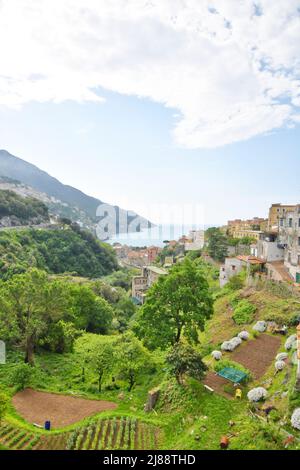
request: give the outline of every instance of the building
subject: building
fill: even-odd
[[[152,246],[147,248],[148,262],[150,265],[155,262],[158,256],[161,251],[161,248],[154,246]]]
[[[268,219],[256,217],[245,220],[239,219],[229,220],[227,224],[227,234],[234,238],[245,238],[243,237],[259,238],[259,235],[257,235],[257,232],[261,232],[267,229]]]
[[[255,240],[259,240],[260,238],[264,232],[259,230],[252,230],[244,229],[240,229],[238,230],[234,230],[232,233],[232,237],[235,238],[241,239],[244,238],[249,238]]]
[[[280,219],[284,219],[286,215],[287,212],[291,212],[295,210],[296,206],[297,205],[286,205],[279,203],[274,203],[276,204],[272,204],[269,210],[268,223],[268,230],[271,231],[277,232],[279,227]]]
[[[284,249],[279,245],[277,235],[270,233],[266,233],[257,241],[256,248],[256,256],[261,259],[267,262],[275,262],[284,260]]]
[[[237,275],[244,269],[249,270],[251,266],[260,266],[261,270],[264,267],[265,261],[254,256],[241,255],[234,257],[225,259],[225,263],[220,268],[220,272],[219,277],[220,287],[224,287],[233,276]]]
[[[193,251],[200,250],[204,247],[205,239],[205,234],[204,230],[193,230],[189,232],[189,235],[184,245],[186,251]]]
[[[296,283],[300,283],[300,204],[292,207],[294,209],[285,211],[284,216],[279,218],[278,233],[278,241],[279,245],[284,251],[284,265],[290,276]]]
[[[163,275],[167,275],[167,271],[165,269],[154,266],[144,266],[142,269],[141,275],[133,277],[132,284],[132,297],[135,302],[140,304],[144,303],[146,293],[149,288],[157,281],[159,277]]]

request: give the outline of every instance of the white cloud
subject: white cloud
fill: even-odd
[[[18,108],[30,100],[61,102],[65,100],[88,101],[103,101],[96,90],[100,87],[125,94],[149,98],[175,110],[179,117],[174,118],[174,136],[177,144],[191,148],[215,147],[241,140],[299,122],[300,86],[300,0],[63,0],[0,0],[0,104]]]

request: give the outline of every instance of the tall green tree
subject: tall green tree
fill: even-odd
[[[102,387],[103,381],[111,374],[114,366],[114,349],[111,343],[106,343],[91,352],[91,362],[95,371],[97,375],[98,381],[98,390],[100,394]]]
[[[217,261],[223,262],[228,253],[228,245],[226,236],[222,232],[219,228],[213,227],[207,229],[205,234],[207,243],[207,250],[210,257]]]
[[[70,286],[70,290],[72,298],[73,312],[73,320],[77,328],[86,330],[90,332],[105,334],[110,327],[113,316],[113,309],[108,302],[104,299],[95,295],[95,294],[89,286],[74,284]]]
[[[1,336],[8,340],[14,339],[23,349],[25,353],[25,362],[33,366],[34,360],[34,350],[39,341],[46,333],[50,323],[59,321],[69,307],[70,303],[69,291],[63,281],[50,279],[46,273],[35,269],[30,269],[26,273],[17,275],[5,282],[1,282],[0,287],[0,330]]]
[[[169,346],[178,343],[182,336],[186,338],[188,342],[198,342],[198,332],[204,329],[205,321],[213,314],[213,303],[209,288],[208,283],[201,269],[197,267],[196,263],[187,258],[184,261],[173,266],[170,270],[168,276],[161,276],[155,284],[148,291],[145,303],[141,309],[136,328],[138,336],[143,339],[145,344],[152,348],[159,347],[165,349]]]
[[[168,365],[169,370],[171,374],[175,375],[178,384],[182,385],[184,375],[188,375],[196,379],[201,380],[204,374],[204,372],[207,368],[205,364],[204,364],[200,355],[194,348],[187,344],[182,342],[175,344],[166,357],[166,361]]]
[[[117,359],[116,366],[117,371],[122,378],[128,382],[128,391],[131,391],[141,373],[150,368],[153,363],[150,353],[132,333],[127,332],[121,336],[116,345],[116,353],[115,355]]]

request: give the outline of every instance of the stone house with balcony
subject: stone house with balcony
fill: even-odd
[[[286,212],[285,216],[284,216],[279,219],[279,227],[278,229],[279,233],[278,240],[279,244],[284,250],[285,254],[284,259],[284,263],[285,267],[294,281],[297,283],[300,283],[300,203],[291,211]]]
[[[159,277],[168,273],[165,269],[154,266],[144,266],[142,269],[141,275],[133,277],[132,282],[132,298],[135,303],[140,304],[144,303],[147,290],[157,281]]]

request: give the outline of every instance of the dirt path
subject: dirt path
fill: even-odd
[[[230,356],[230,359],[241,364],[246,368],[250,370],[254,378],[257,379],[264,375],[274,360],[281,343],[280,337],[266,334],[261,334],[258,338],[246,342],[235,350]]]
[[[36,391],[31,389],[27,389],[18,393],[14,396],[12,401],[14,406],[19,414],[30,423],[36,423],[43,426],[46,420],[51,420],[51,427],[58,428],[63,427],[74,423],[94,414],[107,410],[114,410],[117,406],[115,403],[106,401],[90,400],[63,395]]]

